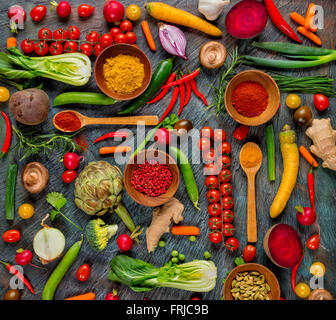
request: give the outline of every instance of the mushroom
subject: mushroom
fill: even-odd
[[[334,300],[333,297],[330,292],[325,289],[314,289],[310,294],[308,298],[308,300]]]
[[[22,183],[25,189],[29,192],[35,194],[35,193],[39,193],[45,188],[47,184],[49,179],[49,175],[48,171],[45,166],[38,162],[29,162],[24,168],[22,172]]]
[[[227,56],[227,51],[223,44],[220,43],[216,41],[209,41],[202,46],[199,53],[199,58],[200,62],[205,68],[212,69],[216,69],[222,66],[226,60]]]

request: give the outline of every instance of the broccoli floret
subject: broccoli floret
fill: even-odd
[[[98,219],[91,220],[87,225],[86,228],[86,238],[90,246],[96,251],[100,251],[104,250],[107,245],[109,240],[112,236],[116,234],[118,227],[116,224],[112,225],[107,225],[103,220],[98,218]]]

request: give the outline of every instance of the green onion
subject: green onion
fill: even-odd
[[[5,209],[6,213],[6,219],[9,220],[14,220],[15,208],[15,195],[16,183],[18,168],[17,164],[10,164],[7,169],[6,191]]]
[[[267,153],[268,166],[268,170],[269,180],[271,181],[275,181],[275,140],[273,127],[272,123],[265,128],[266,139]]]

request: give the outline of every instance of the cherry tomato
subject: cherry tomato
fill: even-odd
[[[120,33],[116,35],[114,40],[116,44],[117,43],[127,43],[127,36],[125,34],[121,33]]]
[[[213,243],[217,244],[221,242],[223,237],[222,238],[222,233],[218,231],[213,231],[209,233],[209,240]]]
[[[62,174],[62,178],[65,183],[69,183],[73,182],[76,178],[77,176],[77,172],[74,170],[67,170]]]
[[[214,142],[217,143],[224,142],[226,139],[226,132],[222,129],[218,129],[214,130]]]
[[[214,135],[214,131],[211,127],[207,126],[206,126],[202,128],[200,134],[202,135],[200,136],[206,138],[210,139],[213,139]]]
[[[223,209],[228,210],[233,208],[234,204],[234,202],[231,196],[226,196],[221,199],[221,204],[222,202]]]
[[[199,141],[198,146],[201,151],[205,151],[210,149],[211,144],[209,139],[207,138],[200,138]]]
[[[218,145],[218,150],[217,148],[218,154],[230,154],[232,150],[231,144],[229,142],[225,141],[226,142],[223,142]]]
[[[94,43],[98,43],[100,40],[100,36],[98,32],[94,31],[90,31],[86,36],[86,41]]]
[[[64,52],[69,53],[77,52],[78,50],[78,44],[76,42],[72,41],[67,41],[66,43],[65,41],[64,48]]]
[[[34,208],[31,204],[27,203],[24,203],[19,207],[18,212],[19,216],[23,219],[27,219],[31,218],[34,214]]]
[[[106,34],[108,33],[104,34],[103,34],[100,39],[100,45],[104,48],[105,48],[113,44],[113,36],[110,34]]]
[[[40,41],[36,43],[35,43],[34,47],[34,51],[37,55],[42,56],[43,56],[47,55],[49,51],[49,47],[47,43],[44,41]]]
[[[118,27],[114,27],[110,29],[110,33],[113,37],[115,40],[116,35],[122,33],[120,29]]]
[[[310,270],[309,270],[312,275],[319,278],[324,276],[325,274],[326,269],[324,264],[320,262],[315,262],[310,266]]]
[[[32,53],[34,50],[34,43],[33,41],[28,39],[24,39],[21,43],[21,48],[23,52],[23,53],[28,54]]]
[[[95,9],[93,6],[87,4],[83,4],[79,6],[77,10],[78,11],[78,15],[83,18],[86,18],[92,15]]]
[[[133,25],[131,21],[127,20],[123,20],[120,24],[119,27],[122,32],[128,32],[132,31],[133,27]]]
[[[235,130],[233,134],[234,138],[240,141],[246,138],[249,132],[250,127],[245,125],[239,125]]]
[[[218,176],[221,183],[226,183],[231,181],[232,175],[231,171],[228,169],[223,169],[219,172]]]
[[[226,240],[225,244],[228,250],[232,251],[232,252],[237,250],[239,246],[239,242],[235,237],[231,237]]]
[[[67,39],[67,34],[65,30],[60,28],[58,29],[56,29],[53,33],[53,39],[56,40],[62,40],[59,42],[62,42]]]
[[[53,55],[59,55],[63,53],[63,45],[59,42],[54,42],[50,45],[49,50],[50,54]]]
[[[234,215],[233,211],[229,210],[224,210],[223,213],[223,223],[231,223],[234,219]]]
[[[218,217],[212,216],[214,217],[210,217],[210,219],[208,221],[208,225],[211,230],[218,230],[222,228],[222,223],[220,218]]]
[[[215,161],[216,157],[216,153],[214,149],[212,148],[208,150],[205,150],[202,154],[202,158],[204,163],[211,163]]]
[[[90,265],[86,264],[82,264],[78,269],[76,273],[76,276],[79,281],[83,282],[87,281],[90,276],[91,270],[91,269]]]
[[[210,203],[208,207],[208,212],[210,216],[218,216],[221,212],[221,207],[220,203],[216,202],[218,203]]]
[[[128,234],[121,234],[117,239],[117,244],[120,251],[125,252],[130,251],[133,246],[134,241],[133,240]]]
[[[233,235],[235,230],[234,226],[230,223],[225,223],[223,226],[223,235],[226,237],[232,236]]]
[[[244,261],[248,263],[253,261],[256,255],[256,248],[252,245],[248,245],[244,248],[243,253],[243,257]]]
[[[318,234],[315,234],[313,235],[307,240],[306,245],[309,249],[314,250],[318,249],[320,241],[320,238]]]
[[[218,167],[216,163],[209,163],[204,165],[204,175],[217,175],[219,171]]]
[[[288,108],[293,109],[297,109],[301,104],[301,99],[298,95],[294,94],[289,94],[286,98],[286,104]]]
[[[139,6],[135,4],[132,4],[128,6],[126,10],[126,14],[127,18],[133,21],[134,21],[138,20],[141,16],[141,10]]]
[[[8,89],[4,87],[0,87],[0,102],[4,102],[8,101],[10,97],[10,93]]]
[[[80,45],[80,52],[81,52],[87,56],[90,57],[92,54],[92,45],[88,43],[84,43]]]
[[[52,31],[50,29],[46,28],[41,28],[38,33],[38,38],[42,40],[51,40],[52,38]]]
[[[228,169],[226,168],[230,167],[231,163],[231,159],[230,157],[226,155],[223,155],[217,158],[219,159],[217,160],[219,168],[221,168]]]
[[[13,229],[6,231],[3,235],[3,240],[8,243],[14,243],[20,240],[21,236],[20,231],[15,229]]]
[[[75,153],[69,152],[64,155],[63,160],[64,166],[69,170],[73,170],[78,168],[81,158]]]
[[[7,290],[3,298],[3,300],[12,300],[12,301],[16,300],[20,300],[21,296],[21,292],[17,289],[10,289],[8,290]]]
[[[228,196],[232,194],[232,185],[229,183],[224,183],[220,185],[220,191],[221,195],[225,197],[226,196]]]
[[[207,193],[207,197],[208,201],[212,203],[217,202],[220,200],[220,194],[218,190],[214,189],[210,189]]]
[[[93,49],[93,52],[95,56],[99,56],[99,55],[102,51],[103,49],[101,45],[100,44],[96,44]]]
[[[212,188],[217,188],[219,185],[219,180],[217,176],[212,175],[205,177],[205,184],[209,189]]]
[[[30,12],[30,15],[33,21],[38,22],[42,20],[45,16],[47,12],[47,7],[44,5],[37,5],[39,6],[35,6]]]
[[[137,37],[135,33],[133,32],[127,32],[126,35],[127,39],[127,43],[131,44],[135,44],[137,40]]]
[[[309,296],[310,292],[310,287],[305,283],[298,283],[295,288],[295,292],[298,297],[303,298],[307,298]]]
[[[329,100],[325,95],[321,94],[315,94],[314,97],[314,104],[317,110],[322,111],[328,108],[329,104]]]
[[[67,36],[68,39],[73,40],[78,40],[80,37],[80,31],[78,27],[74,26],[70,26],[67,30],[66,32]]]

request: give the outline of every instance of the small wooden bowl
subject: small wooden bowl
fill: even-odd
[[[159,206],[169,201],[175,194],[177,190],[179,183],[180,176],[178,167],[174,159],[168,154],[162,151],[153,149],[147,149],[140,152],[134,157],[130,159],[125,168],[124,173],[124,183],[126,190],[132,199],[141,205],[148,207],[154,207]],[[167,163],[172,175],[172,182],[166,193],[156,197],[150,197],[142,193],[135,189],[131,183],[133,172],[137,169],[137,165],[144,162],[146,160],[156,160],[162,163]]]
[[[102,92],[108,96],[117,100],[130,100],[135,98],[142,94],[146,90],[150,83],[152,76],[152,71],[151,64],[148,58],[144,53],[144,52],[135,46],[130,44],[116,44],[105,48],[97,58],[94,67],[94,74],[95,80],[98,86]],[[103,71],[103,67],[107,59],[114,57],[121,54],[128,55],[137,57],[144,66],[144,79],[141,87],[130,93],[126,94],[119,94],[111,91],[108,88],[105,81]]]
[[[234,300],[234,299],[231,293],[231,286],[232,282],[238,273],[249,271],[257,271],[265,276],[265,281],[269,284],[270,288],[270,300],[280,300],[280,288],[279,283],[273,272],[266,267],[260,264],[254,263],[247,263],[238,266],[231,271],[225,280],[224,285],[223,294],[224,300]]]
[[[239,123],[249,126],[258,126],[263,124],[267,122],[274,117],[279,108],[280,102],[280,92],[278,87],[276,83],[271,76],[261,71],[257,70],[248,70],[238,74],[234,77],[232,79],[227,86],[224,99],[226,109],[230,116]],[[263,113],[256,117],[246,117],[238,113],[232,104],[232,94],[235,88],[241,83],[247,81],[256,82],[263,86],[268,93],[268,105]]]

